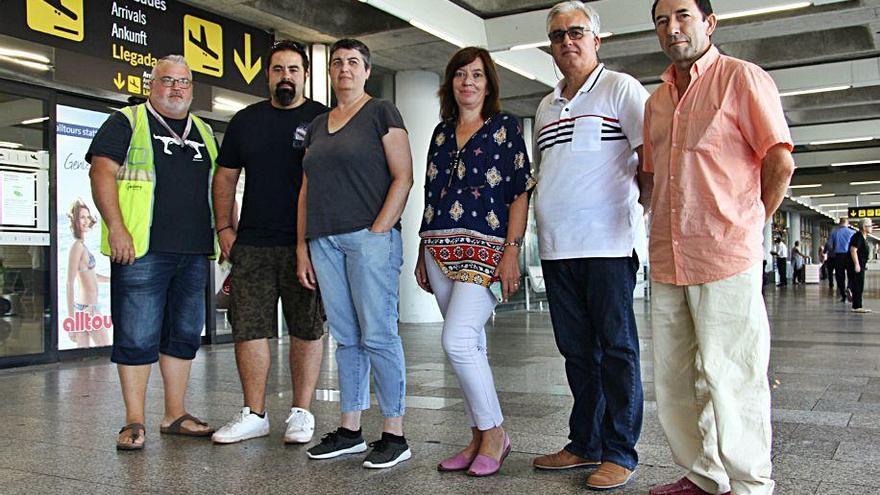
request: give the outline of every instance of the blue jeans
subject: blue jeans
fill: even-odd
[[[311,258],[321,292],[332,337],[337,341],[336,358],[338,370],[342,412],[366,410],[370,405],[370,376],[371,370],[381,411],[384,417],[400,417],[405,413],[405,366],[402,342],[398,334],[399,277],[402,263],[402,246],[400,233],[395,229],[385,233],[375,233],[365,229],[356,232],[320,237],[309,242]]]
[[[111,263],[111,313],[114,326],[114,334],[111,358],[112,362],[125,365],[145,365],[158,361],[160,353],[177,358],[190,360],[194,358],[199,347],[205,323],[205,304],[208,273],[208,261],[205,255],[192,255],[150,252],[130,265]]]
[[[633,292],[639,263],[636,255],[623,258],[592,258],[557,260],[541,260],[552,322],[557,345],[564,358],[567,377],[574,399],[574,405],[570,417],[570,442],[564,449],[582,458],[612,462],[631,470],[639,463],[635,449],[641,430],[643,414],[643,393],[640,372],[638,335],[633,310]]]

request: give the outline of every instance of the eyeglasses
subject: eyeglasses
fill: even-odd
[[[592,33],[593,31],[583,26],[573,26],[566,29],[562,29],[551,31],[548,35],[551,42],[558,44],[564,42],[566,33],[571,40],[577,40],[582,38],[587,33]]]
[[[168,88],[173,87],[176,83],[181,89],[185,89],[191,87],[192,81],[188,78],[174,78],[169,76],[165,76],[160,78],[161,85]]]

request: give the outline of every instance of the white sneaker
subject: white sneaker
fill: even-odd
[[[234,443],[254,438],[265,436],[269,435],[269,425],[268,414],[264,414],[263,419],[257,415],[252,413],[249,407],[244,407],[240,412],[235,415],[231,421],[222,427],[213,434],[212,439],[213,443],[226,444]]]
[[[286,432],[284,438],[284,442],[288,444],[302,444],[309,443],[313,437],[315,425],[314,416],[307,410],[300,408],[294,407],[290,409],[290,414],[286,420],[287,426]]]

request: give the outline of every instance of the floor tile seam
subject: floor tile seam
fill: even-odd
[[[87,480],[63,475],[24,471],[32,475],[18,480],[13,480],[13,482],[18,482],[25,481],[31,478],[42,477],[56,478],[61,480],[72,481],[111,488],[129,489],[131,487],[124,484],[119,484],[100,482],[101,481]],[[152,494],[159,493],[159,491],[148,489],[145,491],[139,489],[137,493],[148,493]]]

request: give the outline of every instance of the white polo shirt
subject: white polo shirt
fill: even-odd
[[[561,96],[565,81],[560,81],[553,93],[545,97],[540,104],[535,119],[533,153],[538,175],[535,201],[540,257],[546,260],[593,257],[629,257],[635,249],[643,263],[647,258],[646,233],[637,180],[638,159],[635,149],[643,144],[643,116],[648,93],[638,81],[629,75],[609,70],[600,63],[570,102]]]

